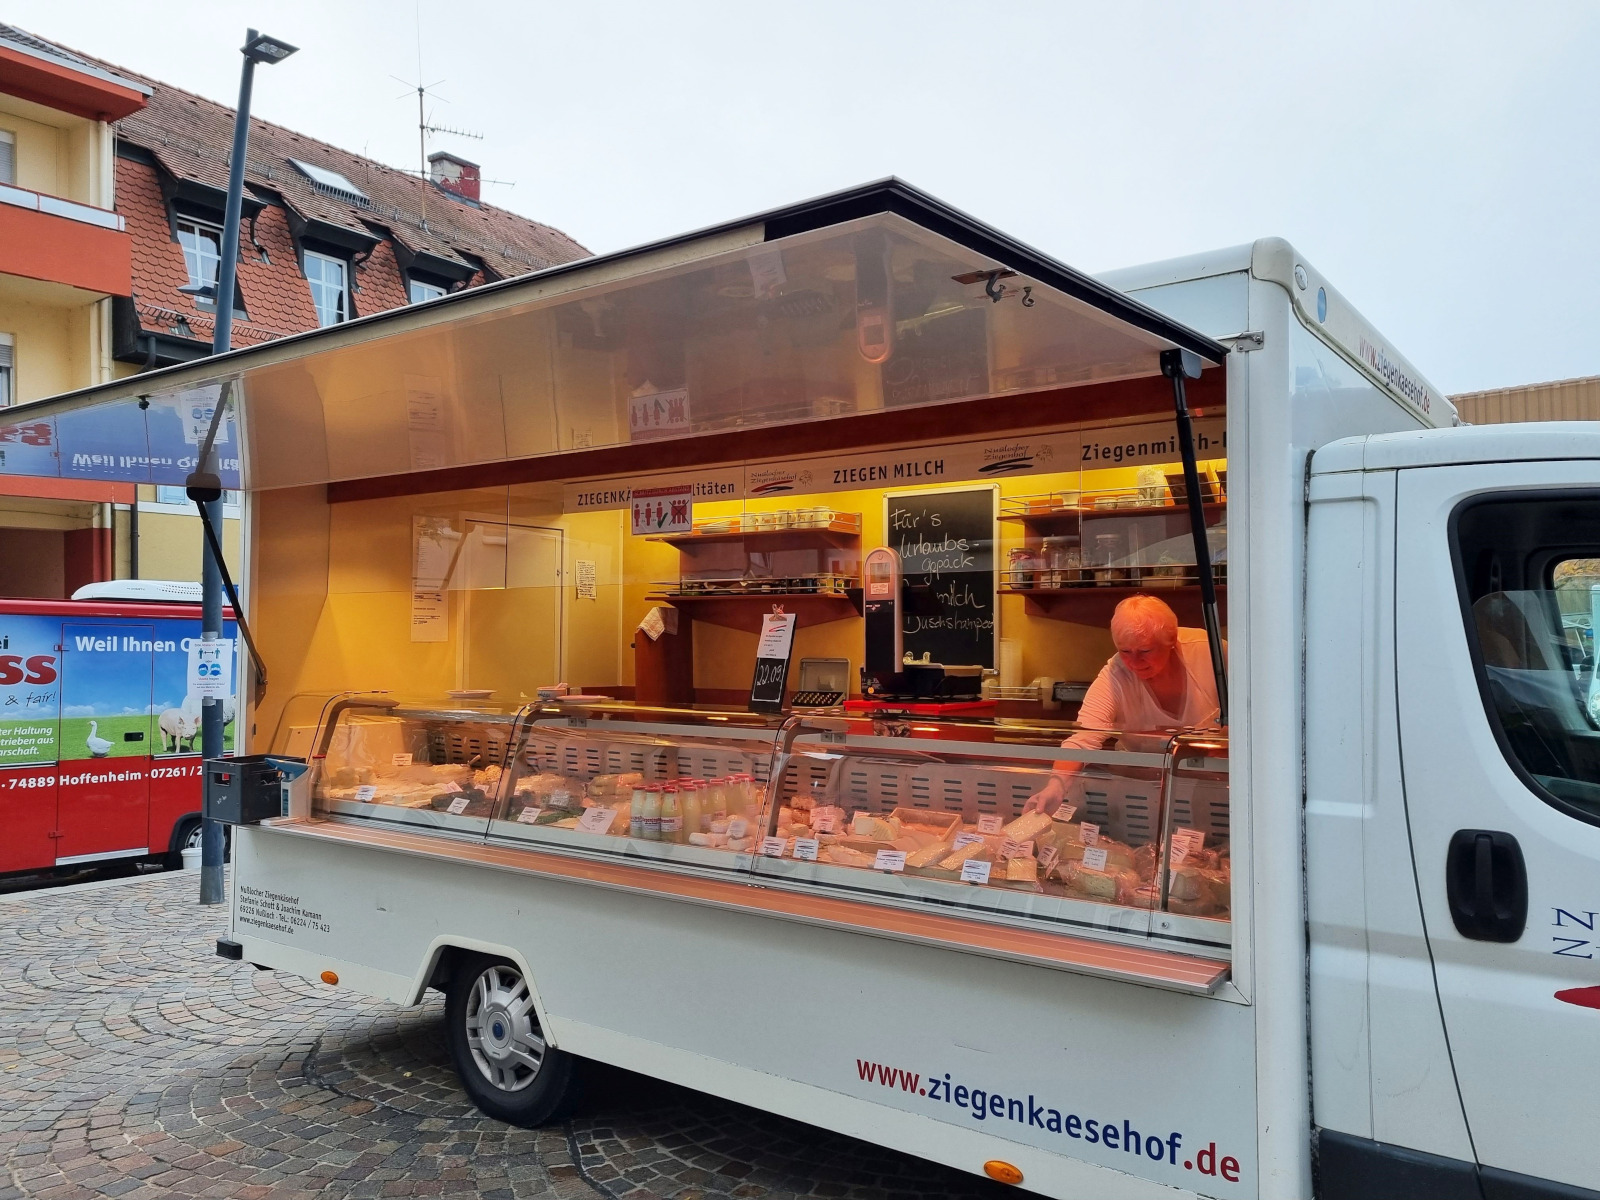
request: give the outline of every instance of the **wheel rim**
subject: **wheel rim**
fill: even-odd
[[[474,982],[467,1003],[465,1021],[468,1043],[473,1060],[485,1079],[502,1091],[515,1092],[527,1088],[539,1074],[545,1058],[546,1044],[541,1034],[526,981],[514,967],[497,964],[484,970]]]
[[[181,849],[200,849],[202,841],[202,827],[201,823],[196,823],[189,831],[185,837]]]

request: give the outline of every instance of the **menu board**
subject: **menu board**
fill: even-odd
[[[951,665],[995,667],[997,626],[996,567],[997,488],[989,485],[969,489],[892,493],[885,497],[885,525],[889,543],[900,555],[903,581],[902,600],[903,650],[915,660],[927,654],[931,662]]]

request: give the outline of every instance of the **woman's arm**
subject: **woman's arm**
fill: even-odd
[[[1091,684],[1080,707],[1076,723],[1083,731],[1070,736],[1062,742],[1062,747],[1088,750],[1099,749],[1105,744],[1106,736],[1089,731],[1099,730],[1110,731],[1118,728],[1118,716],[1108,662]],[[1040,790],[1032,795],[1024,806],[1024,812],[1039,811],[1064,799],[1067,782],[1084,767],[1081,762],[1061,760],[1052,764],[1052,775]]]

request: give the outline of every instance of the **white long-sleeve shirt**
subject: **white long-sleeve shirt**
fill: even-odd
[[[1180,627],[1175,650],[1187,676],[1183,699],[1178,712],[1170,712],[1162,707],[1150,687],[1123,664],[1119,656],[1113,656],[1094,679],[1081,706],[1076,723],[1086,730],[1140,732],[1161,729],[1202,727],[1215,724],[1220,708],[1206,631]],[[1107,739],[1082,732],[1069,737],[1061,744],[1082,749],[1098,749]]]

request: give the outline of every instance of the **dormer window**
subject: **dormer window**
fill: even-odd
[[[307,249],[304,253],[304,269],[318,317],[319,326],[326,327],[349,319],[350,310],[348,288],[349,267],[345,260]]]
[[[215,286],[219,281],[222,235],[219,227],[185,216],[179,216],[175,221],[178,240],[183,249],[189,284],[193,286],[208,285]],[[210,306],[212,301],[201,297],[199,304]]]
[[[409,301],[414,304],[424,302],[442,297],[446,294],[446,288],[442,286],[413,277],[409,282]]]

